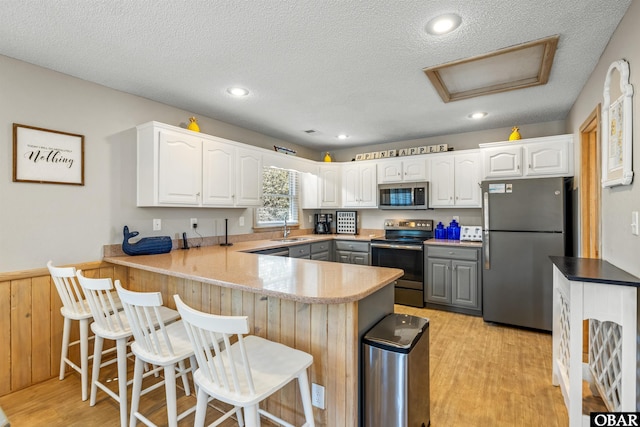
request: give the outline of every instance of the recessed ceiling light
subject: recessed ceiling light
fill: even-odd
[[[345,134],[341,134],[337,136],[337,138],[343,140],[349,138],[349,135]]]
[[[430,20],[427,24],[426,28],[427,32],[433,35],[442,35],[450,32],[456,29],[460,26],[462,20],[460,16],[456,14],[445,14],[434,18]]]
[[[487,116],[489,114],[485,112],[477,112],[469,115],[468,117],[472,119],[481,119]]]
[[[240,87],[232,87],[228,89],[227,88],[227,92],[232,95],[238,97],[248,96],[249,92],[247,89]]]

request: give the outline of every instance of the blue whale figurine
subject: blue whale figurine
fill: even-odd
[[[172,248],[172,242],[170,236],[147,237],[141,239],[137,242],[131,244],[128,239],[135,237],[140,233],[136,231],[130,232],[128,226],[124,226],[124,240],[122,246],[124,253],[131,255],[139,255],[158,254],[170,252]]]

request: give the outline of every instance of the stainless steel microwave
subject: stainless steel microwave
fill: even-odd
[[[429,208],[428,199],[428,182],[415,182],[411,183],[379,184],[378,188],[379,194],[379,209],[385,209],[425,210]]]

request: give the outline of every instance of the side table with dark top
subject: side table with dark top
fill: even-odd
[[[551,256],[551,260],[554,265],[553,290],[553,347],[552,384],[560,386],[568,410],[570,427],[589,425],[589,416],[582,415],[582,380],[587,380],[592,390],[601,396],[610,412],[635,412],[640,410],[640,392],[637,357],[639,353],[638,334],[640,328],[638,315],[640,278],[632,275],[605,261],[597,259]],[[582,325],[585,319],[589,319],[589,362],[583,366],[582,357],[583,340]]]

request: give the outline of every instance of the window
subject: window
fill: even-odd
[[[262,207],[256,208],[255,217],[255,227],[266,227],[279,226],[283,224],[286,216],[287,224],[297,225],[299,221],[298,211],[299,205],[298,173],[294,171],[265,167],[263,170],[263,202]]]

